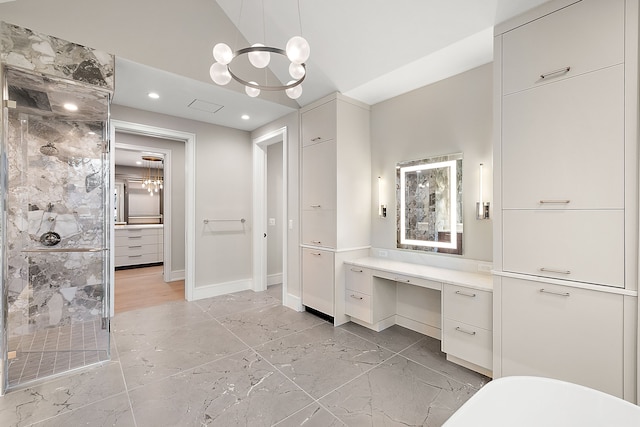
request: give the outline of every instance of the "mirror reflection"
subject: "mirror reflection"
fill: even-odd
[[[404,249],[421,250],[452,254],[462,254],[463,229],[462,216],[462,152],[449,155],[398,163],[397,168],[397,247]]]

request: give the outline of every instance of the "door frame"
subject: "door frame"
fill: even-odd
[[[110,180],[112,187],[115,182],[115,135],[116,131],[125,133],[180,141],[185,143],[185,244],[185,298],[188,302],[193,300],[195,281],[195,154],[196,134],[137,123],[111,119],[110,124]],[[114,288],[115,276],[114,257],[115,227],[114,218],[110,214],[110,299],[111,303],[110,314],[114,316]],[[113,197],[109,197],[110,213],[114,210]],[[170,245],[164,245],[164,256],[170,249]]]
[[[297,310],[301,309],[296,301],[289,301],[288,294],[288,230],[288,138],[287,126],[280,128],[253,139],[253,225],[253,290],[259,292],[267,289],[267,242],[264,236],[267,232],[267,214],[266,210],[267,182],[267,147],[273,144],[282,142],[282,220],[283,224],[282,231],[282,300],[284,305]]]

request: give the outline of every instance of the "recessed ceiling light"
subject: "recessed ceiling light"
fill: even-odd
[[[244,120],[249,120],[250,118],[250,116],[246,114],[244,114],[240,117]]]
[[[92,131],[90,131],[86,134],[91,135],[96,135],[96,133]]]
[[[77,105],[70,103],[65,103],[63,106],[66,110],[71,111],[77,111],[78,109]]]
[[[140,161],[136,161],[137,166],[138,165],[141,165],[143,163]]]
[[[148,93],[149,98],[155,99],[159,99],[159,94],[154,92],[149,92],[151,93]]]

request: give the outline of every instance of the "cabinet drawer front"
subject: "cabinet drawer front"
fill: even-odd
[[[334,210],[336,207],[336,182],[337,178],[336,165],[336,141],[334,140],[302,148],[302,183],[301,208],[304,210]]]
[[[117,246],[115,249],[115,256],[128,256],[132,255],[149,254],[158,255],[158,245],[156,244],[145,245],[141,244],[131,244],[127,246]]]
[[[624,0],[584,0],[575,4],[510,31],[503,36],[503,93],[510,93],[554,81],[585,73],[624,62]],[[568,66],[570,71],[565,71]]]
[[[446,353],[490,370],[492,369],[492,332],[488,330],[453,320],[445,318],[443,323],[442,340],[442,351]]]
[[[443,305],[443,316],[449,319],[461,322],[488,330],[492,330],[492,293],[449,284],[444,284],[442,293]]]
[[[115,228],[115,236],[133,236],[137,235],[150,236],[161,236],[163,232],[163,228]]]
[[[442,289],[442,283],[433,281],[426,279],[418,278],[406,275],[394,273],[390,273],[381,271],[376,271],[374,276],[394,281],[431,289],[440,290]]]
[[[302,243],[310,245],[327,247],[332,248],[336,247],[336,211],[302,211]]]
[[[581,384],[622,398],[623,383],[623,296],[608,293],[502,277],[502,375],[529,375],[550,377]]]
[[[351,290],[346,289],[345,314],[356,318],[370,324],[373,323],[373,314],[371,302],[371,296]]]
[[[159,261],[157,254],[148,254],[139,254],[121,255],[116,255],[114,259],[115,265],[116,267],[121,266],[133,265],[142,264],[147,264],[152,263],[161,262],[161,258]]]
[[[624,161],[625,157],[624,130],[624,68],[620,65],[557,83],[507,96],[503,100],[502,163],[503,208],[590,209],[611,208],[620,209],[624,208]]]
[[[302,114],[301,124],[302,130],[302,143],[303,147],[334,139],[336,138],[337,112],[336,101],[334,100],[306,112]]]
[[[624,287],[624,212],[616,210],[608,211],[552,211],[548,210],[528,211],[509,210],[503,212],[503,267],[505,271],[619,287]]]
[[[346,280],[345,285],[346,289],[365,294],[372,295],[373,288],[372,283],[372,277],[370,271],[365,268],[349,265],[345,265],[346,269]]]
[[[124,247],[136,245],[158,245],[158,235],[143,235],[131,233],[128,235],[116,235],[114,243],[115,247]]]
[[[334,316],[334,253],[327,251],[303,248],[302,253],[302,304],[317,310],[330,316]]]

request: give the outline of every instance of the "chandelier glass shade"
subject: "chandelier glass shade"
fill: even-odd
[[[142,159],[146,162],[147,172],[142,183],[142,188],[146,188],[150,196],[154,196],[154,193],[157,193],[163,189],[163,179],[161,167],[163,163],[163,158],[156,156],[143,156]]]
[[[217,84],[223,86],[233,80],[245,86],[245,91],[248,96],[253,97],[259,96],[261,91],[284,91],[292,100],[300,97],[302,93],[302,83],[306,76],[306,62],[310,55],[310,45],[302,36],[295,36],[290,38],[286,45],[285,49],[265,45],[261,43],[255,43],[251,46],[233,51],[230,46],[224,43],[218,43],[213,48],[213,56],[215,61],[210,68],[210,77]],[[286,85],[278,84],[259,83],[242,77],[232,69],[234,59],[247,54],[249,64],[258,69],[266,68],[271,62],[273,55],[287,59],[290,63],[288,67],[291,78]]]

